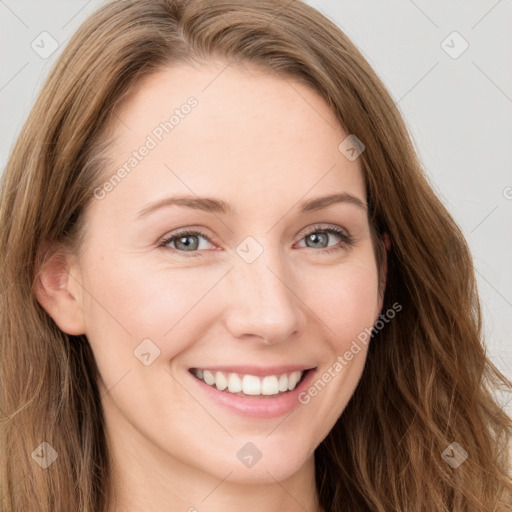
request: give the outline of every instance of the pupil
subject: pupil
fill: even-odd
[[[318,243],[316,242],[320,241],[321,237],[323,237],[325,242],[327,241],[326,238],[326,233],[322,233],[319,235],[315,233],[309,236],[308,239],[314,243]]]
[[[183,245],[183,247],[194,250],[198,248],[198,243],[188,242],[186,241],[193,238],[197,239],[196,235],[188,235],[180,238],[178,243]],[[314,233],[308,236],[308,240],[313,243],[313,246],[317,245],[323,238],[324,242],[327,242],[327,233],[322,233],[318,234]]]
[[[197,249],[198,244],[196,243],[188,243],[182,241],[189,239],[187,240],[189,240],[192,238],[198,238],[192,235],[188,235],[180,238],[179,241],[180,244],[183,244],[184,247],[187,248]]]

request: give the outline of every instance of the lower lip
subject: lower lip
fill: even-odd
[[[300,404],[299,399],[299,395],[308,388],[316,372],[316,369],[309,369],[299,385],[293,390],[280,393],[277,395],[268,395],[263,397],[249,396],[245,397],[230,393],[226,391],[220,391],[215,387],[209,385],[196,377],[189,371],[190,376],[203,392],[213,401],[227,408],[240,415],[253,418],[273,418],[282,416],[289,413]]]

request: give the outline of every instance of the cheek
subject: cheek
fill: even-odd
[[[314,293],[310,294],[308,304],[320,317],[325,328],[323,332],[325,342],[321,356],[321,366],[316,378],[300,398],[301,403],[310,408],[310,415],[323,419],[315,434],[318,439],[323,439],[328,433],[342,413],[353,394],[361,376],[365,365],[371,331],[380,313],[378,290],[378,274],[375,260],[369,255],[341,266],[329,272],[316,274]]]
[[[379,314],[378,278],[376,264],[372,258],[366,258],[330,269],[317,272],[311,277],[308,294],[304,291],[308,306],[318,314],[327,328],[327,337],[342,348],[345,343],[366,328],[373,325]]]
[[[130,258],[119,254],[109,259],[98,257],[87,267],[95,270],[85,274],[84,288],[88,291],[85,310],[88,337],[100,365],[103,359],[108,367],[133,366],[134,351],[145,340],[151,340],[156,347],[152,350],[168,362],[202,337],[208,338],[208,331],[230,304],[229,278],[221,282],[229,267],[218,265],[187,265],[154,263],[150,265],[148,257]],[[301,308],[308,319],[307,331],[313,324],[319,329],[318,337],[329,341],[331,351],[341,353],[360,332],[373,324],[379,314],[376,264],[370,250],[336,265],[324,266],[301,263],[288,273],[292,282],[286,283],[293,292],[288,296],[296,308]]]
[[[160,265],[150,267],[138,259],[124,258],[120,257],[109,258],[117,264],[112,264],[104,258],[99,258],[88,268],[94,268],[94,272],[85,273],[84,287],[89,293],[85,294],[85,310],[87,334],[90,342],[100,359],[108,360],[110,365],[115,361],[132,364],[134,357],[133,352],[143,340],[151,339],[165,359],[170,359],[186,347],[190,334],[199,330],[207,323],[208,309],[214,303],[203,300],[210,290],[224,273],[223,269],[209,270],[197,268],[165,268]],[[183,328],[189,333],[188,340],[184,333]]]
[[[198,465],[191,446],[198,450],[209,450],[211,463],[201,462],[211,473],[234,447],[218,440],[224,438],[226,432],[206,414],[201,405],[182,390],[177,372],[174,378],[161,368],[168,366],[172,374],[192,353],[207,357],[207,351],[217,351],[217,345],[212,336],[224,331],[217,330],[224,314],[238,314],[236,302],[229,295],[235,291],[233,281],[223,278],[231,265],[194,265],[184,266],[146,263],[141,259],[123,258],[119,255],[111,258],[112,264],[98,257],[88,268],[94,268],[94,273],[87,274],[84,286],[92,295],[86,297],[87,332],[102,379],[109,391],[105,409],[113,417],[119,411],[147,438],[155,440],[165,450],[191,465]],[[288,269],[288,278],[282,286],[291,290],[287,296],[298,314],[305,315],[302,334],[303,345],[325,373],[335,364],[338,356],[344,354],[361,331],[372,324],[378,314],[377,273],[371,250],[351,260],[347,258],[338,264],[324,265],[301,262]],[[261,442],[270,454],[288,450],[290,455],[287,459],[277,455],[271,467],[273,474],[286,473],[290,467],[298,467],[304,456],[326,436],[348,403],[362,371],[366,349],[356,356],[324,386],[313,387],[307,400],[297,413],[299,420],[287,423],[271,437]],[[151,339],[160,350],[154,364],[147,368],[134,356],[134,351],[144,339]],[[247,429],[246,423],[242,421],[240,429]],[[176,364],[174,368],[169,362],[174,359]],[[212,360],[218,356],[212,352]],[[307,346],[305,340],[313,342]]]

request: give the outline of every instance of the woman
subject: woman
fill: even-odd
[[[2,384],[2,511],[29,510],[135,511],[232,510],[386,511],[509,510],[512,492],[508,452],[512,424],[493,396],[493,389],[512,385],[486,358],[480,327],[480,312],[471,259],[464,237],[426,181],[401,118],[384,86],[358,51],[338,28],[307,4],[268,0],[206,3],[194,0],[130,0],[107,3],[81,26],[64,51],[43,88],[15,146],[3,177],[0,214],[3,288],[1,315]]]

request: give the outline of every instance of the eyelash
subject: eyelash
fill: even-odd
[[[318,232],[334,234],[338,235],[341,239],[341,244],[334,247],[321,249],[316,252],[328,253],[335,252],[345,248],[346,247],[352,247],[354,244],[354,238],[349,234],[343,230],[335,226],[324,227],[320,226],[315,226],[301,237],[300,241],[310,235]],[[177,253],[187,254],[188,251],[182,251],[167,246],[169,243],[181,238],[189,236],[200,236],[212,243],[207,235],[200,230],[187,230],[175,234],[163,240],[158,246],[162,248]],[[186,257],[190,256],[195,257],[201,256],[200,251],[196,250],[197,251],[190,251]]]

